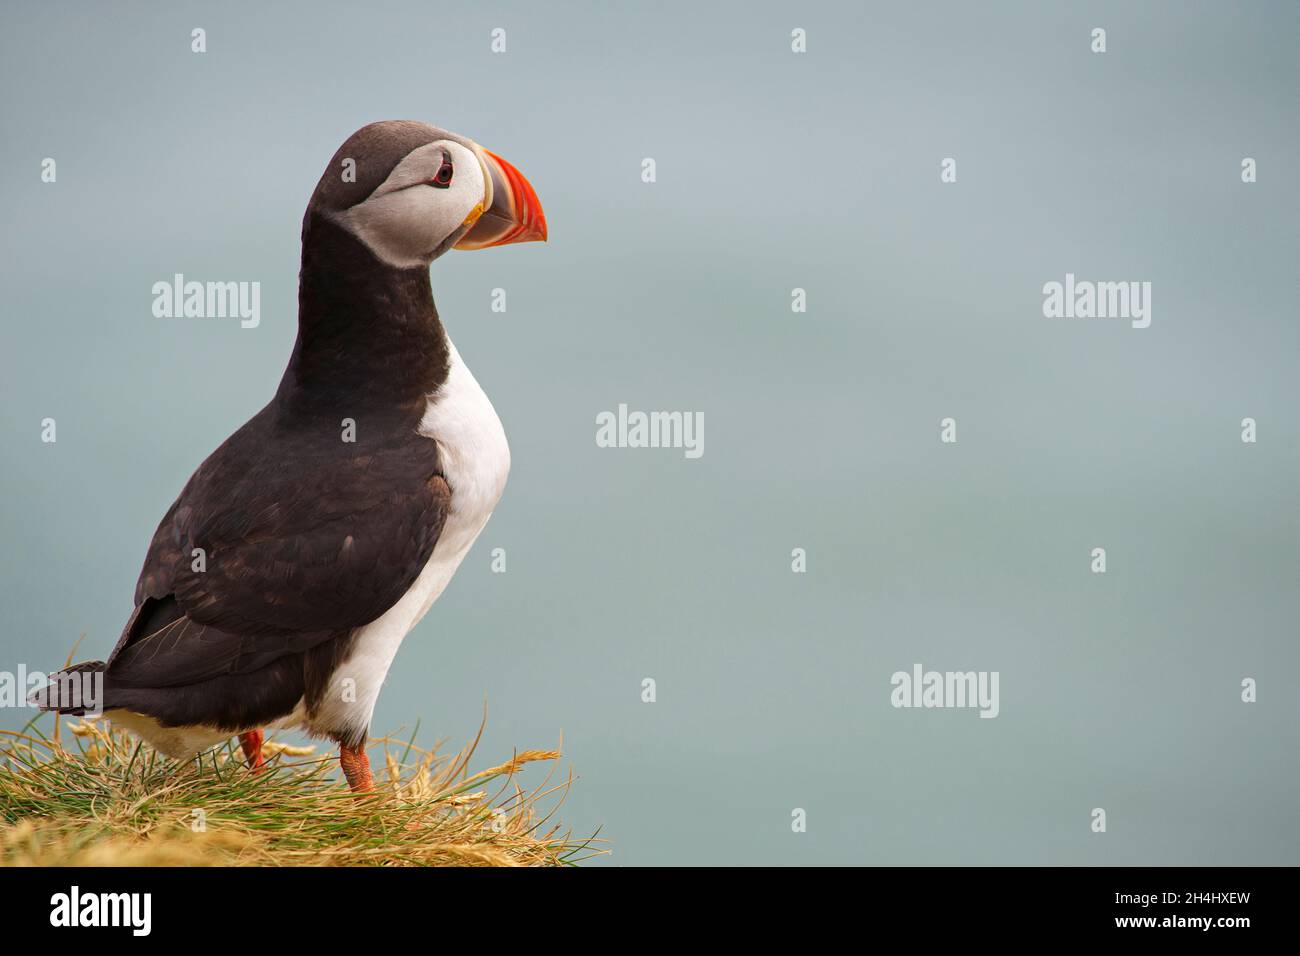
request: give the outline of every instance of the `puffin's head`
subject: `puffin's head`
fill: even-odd
[[[315,189],[303,224],[305,237],[314,215],[325,215],[349,230],[383,261],[397,268],[426,266],[449,248],[474,249],[547,238],[544,214],[531,184],[509,163],[466,138],[416,121],[386,121],[367,125],[351,135],[337,151]]]

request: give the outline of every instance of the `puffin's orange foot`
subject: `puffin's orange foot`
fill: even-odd
[[[266,762],[263,753],[264,733],[260,729],[238,735],[240,744],[252,773],[261,772],[265,767]]]
[[[375,786],[364,744],[356,749],[344,744],[340,744],[340,763],[351,790],[355,793],[370,792],[374,790]]]

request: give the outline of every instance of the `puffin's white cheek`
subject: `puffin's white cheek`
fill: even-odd
[[[380,259],[393,266],[405,268],[424,264],[435,247],[460,224],[449,204],[438,200],[438,190],[423,186],[415,186],[371,199],[347,211],[344,217],[351,229]]]
[[[486,192],[485,180],[482,169],[476,157],[464,149],[465,157],[458,165],[456,177],[449,190],[451,202],[449,204],[457,209],[457,228],[465,223],[468,217],[477,209],[480,215],[485,206]]]

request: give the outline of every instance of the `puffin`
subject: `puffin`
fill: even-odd
[[[342,771],[353,792],[375,789],[365,747],[376,700],[402,640],[442,594],[503,494],[511,461],[506,436],[493,406],[446,333],[431,293],[430,264],[450,249],[472,250],[547,239],[546,219],[533,187],[513,165],[470,139],[419,121],[399,120],[369,124],[346,138],[320,177],[302,219],[297,338],[272,401],[220,445],[195,471],[156,528],[135,589],[134,609],[107,661],[87,661],[58,672],[30,701],[40,709],[69,714],[101,713],[171,758],[192,757],[236,735],[251,770],[264,770],[263,741],[266,728],[293,729],[337,743]],[[57,689],[78,675],[83,686],[99,687],[99,701],[70,700]]]

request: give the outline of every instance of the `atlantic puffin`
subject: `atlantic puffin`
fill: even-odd
[[[495,410],[447,335],[433,301],[429,265],[446,251],[547,239],[546,219],[532,185],[513,165],[469,139],[418,121],[386,121],[364,126],[339,147],[317,184],[303,218],[298,330],[293,352],[273,399],[201,463],[157,527],[136,586],[133,612],[107,662],[89,661],[65,670],[32,698],[37,707],[63,713],[86,713],[54,693],[61,675],[102,675],[99,710],[170,757],[188,757],[237,735],[251,768],[261,769],[264,728],[296,729],[338,742],[342,771],[354,792],[374,789],[365,747],[376,699],[399,645],[444,590],[501,498],[511,461],[506,437]]]

